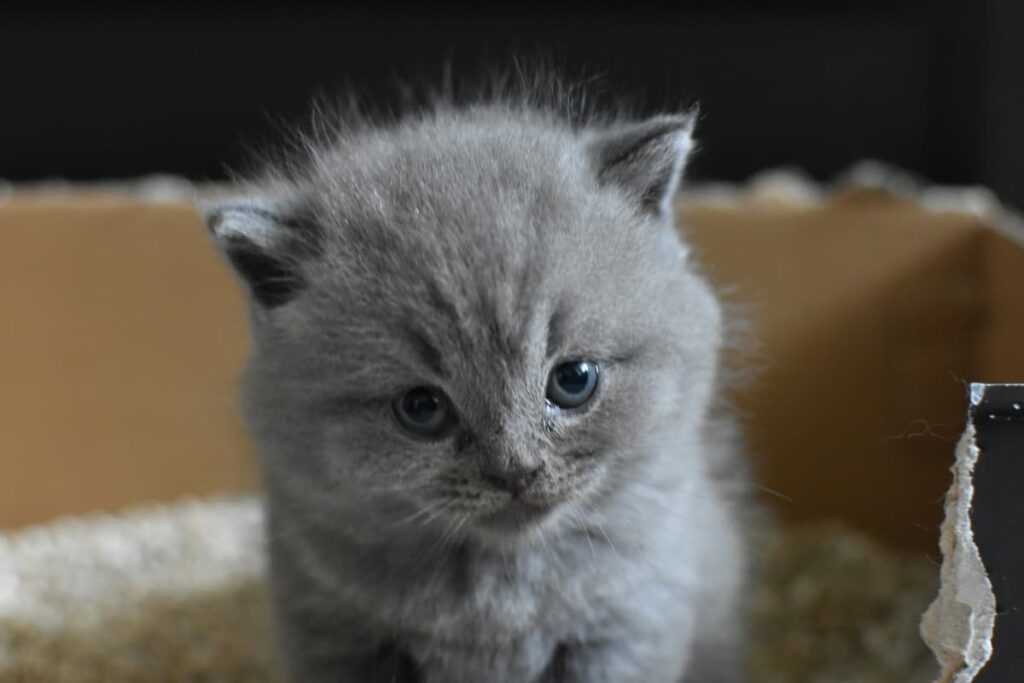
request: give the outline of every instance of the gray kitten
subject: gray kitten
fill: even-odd
[[[439,104],[388,126],[352,125],[309,152],[306,162],[275,173],[257,197],[210,206],[206,217],[216,243],[246,286],[250,302],[252,349],[243,384],[243,411],[261,455],[268,502],[268,536],[278,633],[292,680],[306,683],[359,681],[663,683],[739,681],[742,664],[739,606],[746,561],[740,526],[742,472],[728,427],[713,412],[723,328],[721,309],[674,228],[670,203],[691,146],[692,116],[668,115],[637,122],[593,118],[574,123],[548,109],[506,100],[465,106]]]

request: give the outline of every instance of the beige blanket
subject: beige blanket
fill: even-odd
[[[260,506],[254,498],[196,501],[141,509],[115,516],[101,515],[63,520],[0,537],[0,683],[218,682],[267,682],[276,680],[264,592]],[[917,621],[936,590],[937,569],[928,558],[895,554],[840,526],[815,524],[781,527],[762,538],[760,578],[750,597],[753,636],[751,680],[760,683],[913,683],[929,681],[935,672],[931,657],[917,635]]]

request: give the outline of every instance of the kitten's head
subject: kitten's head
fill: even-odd
[[[547,114],[490,105],[438,111],[386,128],[363,128],[314,153],[304,170],[273,182],[265,196],[210,206],[206,214],[213,237],[249,292],[253,347],[245,382],[244,411],[262,452],[271,489],[294,492],[291,504],[319,506],[321,513],[355,500],[409,512],[408,524],[458,524],[464,531],[494,540],[524,539],[537,529],[568,523],[622,485],[644,475],[644,465],[674,439],[681,460],[704,414],[713,379],[720,336],[719,308],[705,283],[692,271],[672,222],[670,202],[691,145],[692,116],[663,116],[640,122],[570,126]]]

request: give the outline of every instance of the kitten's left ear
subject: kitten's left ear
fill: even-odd
[[[644,212],[663,218],[670,213],[670,205],[689,155],[693,147],[692,133],[697,115],[695,111],[686,114],[658,116],[639,123],[616,126],[601,132],[590,142],[589,149],[596,167],[598,179],[603,185],[617,185],[634,197]]]

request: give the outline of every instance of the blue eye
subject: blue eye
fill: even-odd
[[[553,369],[549,378],[547,389],[547,399],[553,404],[561,408],[568,409],[576,408],[586,403],[593,395],[597,386],[599,368],[595,362],[583,359],[564,362]]]
[[[449,400],[439,390],[428,387],[420,387],[411,390],[396,400],[393,405],[395,414],[401,425],[409,431],[421,436],[434,437],[445,431],[450,424],[451,413]]]

